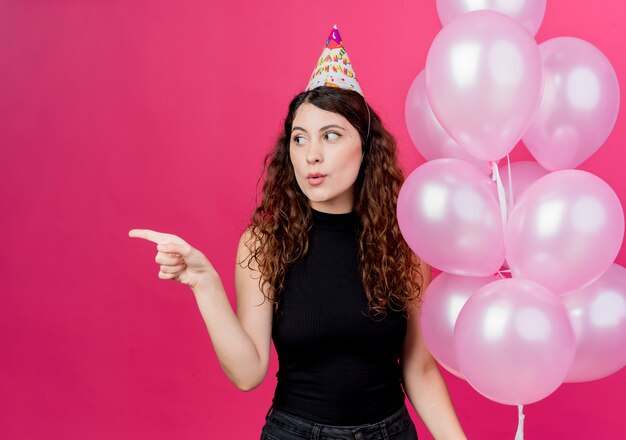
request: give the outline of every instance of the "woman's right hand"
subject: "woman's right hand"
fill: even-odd
[[[153,242],[157,244],[157,253],[155,259],[156,263],[160,264],[160,269],[158,275],[160,279],[172,279],[188,286],[194,290],[201,286],[220,278],[212,265],[202,252],[194,248],[181,238],[172,234],[158,232],[147,229],[133,229],[128,232],[129,237],[140,238]]]

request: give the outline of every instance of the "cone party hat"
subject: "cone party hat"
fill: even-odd
[[[311,75],[307,86],[306,91],[322,86],[326,86],[337,87],[356,91],[363,96],[351,63],[336,25],[334,25],[326,42],[325,46],[314,70]]]

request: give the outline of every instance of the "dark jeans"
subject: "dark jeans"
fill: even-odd
[[[308,439],[315,440],[338,439],[371,440],[385,439],[394,440],[418,440],[417,433],[415,427],[404,404],[398,411],[382,421],[376,423],[351,426],[336,426],[317,423],[271,408],[266,417],[266,423],[262,430],[261,440],[297,440]]]

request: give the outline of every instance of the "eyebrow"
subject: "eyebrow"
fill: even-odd
[[[335,124],[329,124],[331,125],[327,125],[320,128],[320,132],[325,130],[329,128],[337,128],[341,129],[345,131],[345,128]],[[300,130],[306,133],[308,133],[308,131],[302,127],[296,126],[292,128],[292,132],[296,130]]]

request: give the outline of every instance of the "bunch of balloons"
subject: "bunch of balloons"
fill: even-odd
[[[422,305],[421,326],[426,345],[441,365],[493,401],[517,406],[536,402],[554,392],[563,382],[592,381],[613,373],[626,365],[626,269],[614,263],[624,237],[624,214],[618,196],[604,180],[591,173],[575,169],[604,143],[616,122],[620,99],[617,77],[608,59],[594,45],[575,37],[558,37],[539,44],[533,38],[543,19],[546,0],[481,1],[481,10],[470,10],[477,2],[458,0],[437,0],[437,9],[443,25],[428,51],[425,68],[415,79],[407,95],[405,111],[407,125],[414,144],[427,161],[412,172],[403,185],[398,200],[398,222],[404,238],[417,255],[442,272],[429,286]],[[497,162],[506,156],[521,139],[535,159],[499,168]]]

